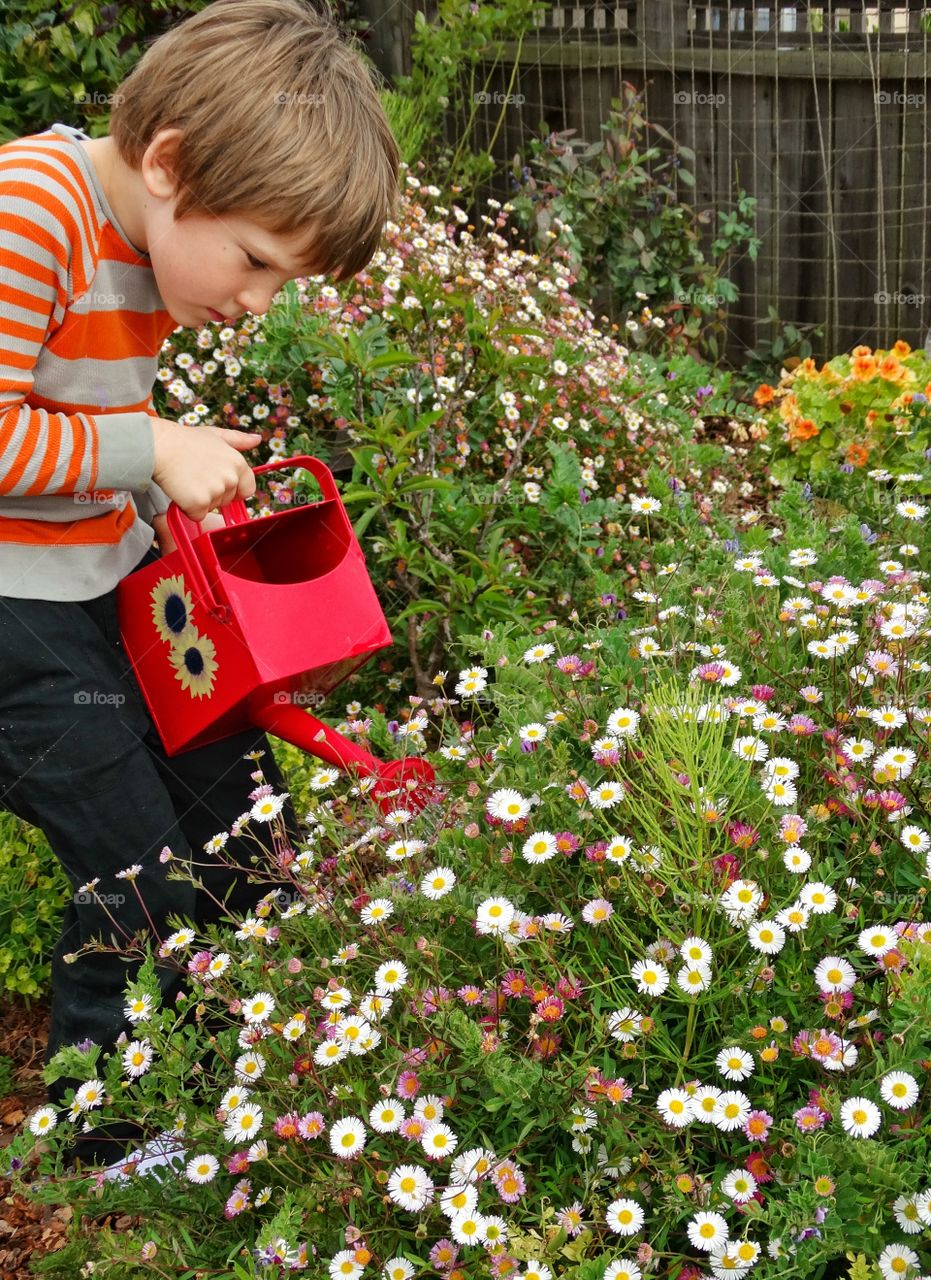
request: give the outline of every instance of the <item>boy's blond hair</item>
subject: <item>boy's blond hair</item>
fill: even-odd
[[[178,180],[177,219],[194,212],[244,215],[273,233],[295,237],[308,274],[331,274],[341,281],[364,269],[377,250],[386,219],[395,215],[400,154],[382,107],[368,62],[344,38],[325,0],[320,0],[319,12],[300,0],[216,0],[155,40],[114,95],[110,129],[123,161],[138,170],[146,148],[159,129],[176,127],[184,130],[173,169]]]

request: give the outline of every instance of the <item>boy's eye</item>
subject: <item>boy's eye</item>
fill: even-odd
[[[250,266],[255,269],[266,269],[266,264],[263,263],[254,258],[253,255],[247,253],[247,259]]]

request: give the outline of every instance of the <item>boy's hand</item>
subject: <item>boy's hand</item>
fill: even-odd
[[[176,544],[167,525],[167,514],[156,514],[153,519],[153,525],[157,539],[160,553],[165,556],[176,550]],[[225,520],[219,513],[211,512],[200,522],[200,528],[202,532],[225,527]]]
[[[224,428],[206,427],[189,428],[170,420],[152,417],[155,458],[152,479],[193,520],[201,522],[214,507],[221,507],[238,498],[247,499],[253,496],[256,486],[254,474],[240,452],[257,447],[262,435]]]

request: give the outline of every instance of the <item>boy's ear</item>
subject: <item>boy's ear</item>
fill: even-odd
[[[166,128],[158,131],[149,144],[143,155],[140,168],[145,185],[152,196],[161,199],[170,199],[175,195],[177,188],[176,166],[177,154],[183,135],[183,130],[176,128]]]

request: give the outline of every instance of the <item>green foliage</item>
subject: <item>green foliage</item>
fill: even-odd
[[[65,7],[51,5],[47,0],[0,0],[0,142],[44,129],[58,121],[78,127],[95,137],[105,135],[114,91],[144,51],[147,42],[188,14],[201,9],[208,0],[152,0],[146,5],[95,0],[80,0]]]
[[[761,382],[778,379],[783,367],[793,367],[803,360],[814,356],[814,341],[823,336],[823,328],[814,324],[800,324],[782,321],[776,308],[768,306],[768,320],[773,336],[759,342],[745,354],[740,366],[739,379],[752,390]]]
[[[465,204],[477,186],[492,175],[495,163],[491,153],[507,112],[513,109],[510,100],[518,68],[520,48],[540,0],[502,0],[495,4],[475,4],[470,0],[438,0],[435,13],[428,21],[421,9],[414,9],[414,28],[411,40],[411,75],[398,77],[384,101],[391,124],[397,125],[403,159],[409,164],[424,161],[448,190],[456,190]],[[509,88],[501,98],[491,91],[502,61],[497,43],[517,40],[518,54],[513,63]],[[484,150],[474,150],[476,119],[491,112],[490,138]],[[454,120],[458,140],[448,142],[447,120]]]
[[[40,831],[25,824],[9,812],[0,811],[0,990],[28,997],[39,995],[46,989],[49,978],[51,955],[58,935],[62,910],[72,890]]]
[[[733,210],[720,210],[707,257],[703,245],[713,213],[697,211],[680,198],[681,187],[694,188],[694,175],[684,163],[694,163],[694,152],[674,140],[665,128],[645,118],[643,93],[625,82],[596,143],[576,138],[572,129],[533,139],[527,159],[516,155],[512,171],[521,188],[512,201],[517,217],[541,249],[555,231],[568,246],[570,268],[584,291],[603,289],[602,297],[622,316],[634,317],[632,330],[638,343],[655,347],[662,342],[697,347],[712,358],[720,356],[727,307],[739,297],[735,284],[725,276],[731,255],[744,252],[754,259],[761,241],[753,235],[754,200],[740,191]],[[663,323],[662,333],[650,322],[655,312]]]

